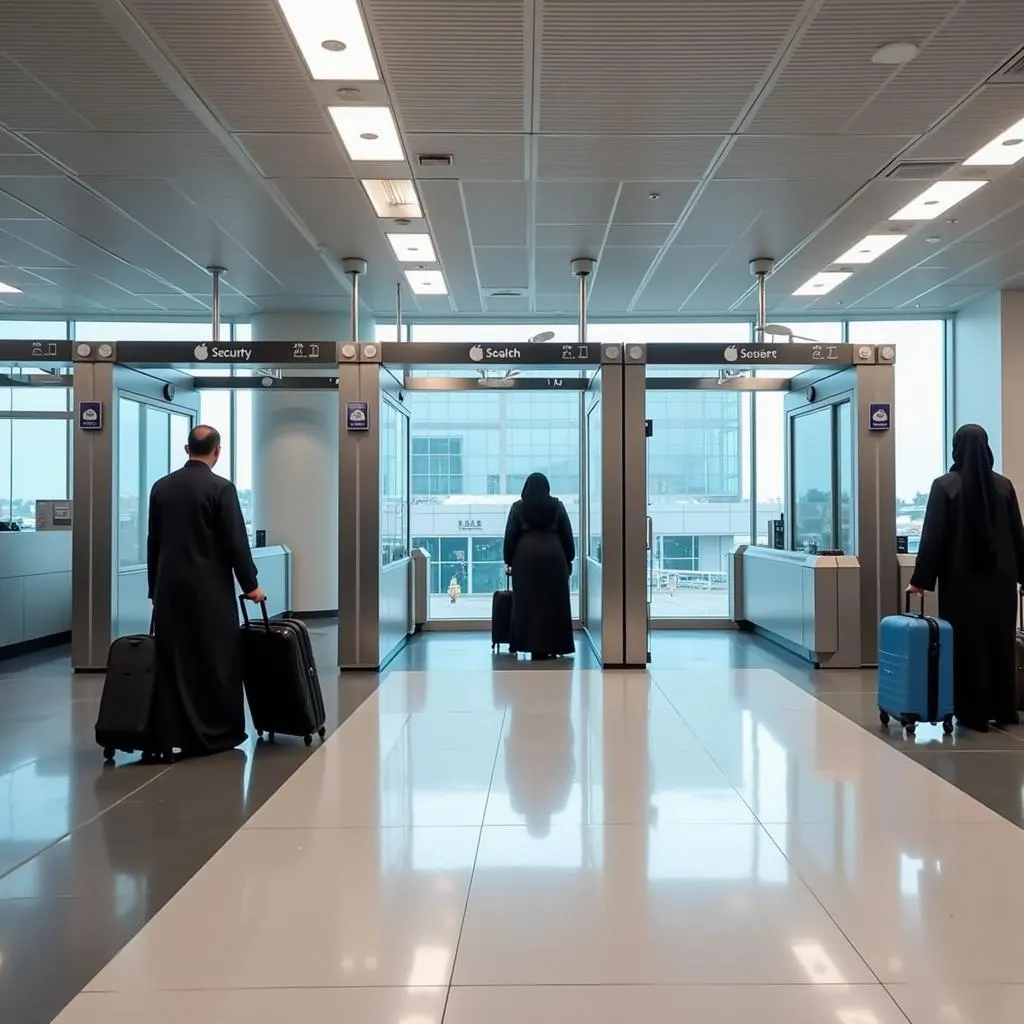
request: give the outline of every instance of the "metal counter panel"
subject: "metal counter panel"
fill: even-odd
[[[403,644],[412,629],[411,615],[412,603],[412,562],[410,558],[405,558],[383,567],[380,571],[379,612],[379,647],[381,663],[386,662],[394,651]]]

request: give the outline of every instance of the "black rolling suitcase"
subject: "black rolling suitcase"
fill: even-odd
[[[509,588],[509,578],[506,574],[506,590],[493,592],[492,600],[491,623],[491,639],[492,651],[497,652],[501,645],[508,645],[510,653],[515,653],[512,635],[513,594]]]
[[[128,753],[141,752],[148,755],[157,754],[154,724],[155,680],[156,657],[154,636],[150,633],[116,638],[109,649],[107,668],[95,730],[96,743],[103,748],[105,760],[112,760],[118,750]]]
[[[251,622],[244,599],[240,601],[243,616],[242,639],[243,681],[253,725],[261,739],[265,733],[272,743],[276,734],[301,736],[309,747],[314,734],[325,737],[325,709],[311,642],[306,625],[299,620],[285,619],[270,620],[265,603],[261,603],[262,621]]]

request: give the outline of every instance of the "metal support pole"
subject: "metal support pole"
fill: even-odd
[[[756,546],[758,542],[757,454],[757,392],[750,392],[748,398],[749,435],[750,447],[750,509],[749,526],[750,544]],[[754,339],[755,345],[764,344],[767,318],[767,293],[766,282],[775,262],[769,258],[758,258],[750,262],[750,268],[757,280],[757,312]]]
[[[221,318],[220,284],[221,277],[226,271],[225,267],[213,265],[206,268],[212,276],[212,301],[211,305],[212,321],[212,342],[220,342]]]
[[[351,298],[350,325],[350,340],[354,342],[359,341],[359,278],[367,271],[367,260],[360,258],[344,258],[342,262],[343,271],[350,277],[352,291]]]
[[[588,312],[588,281],[596,267],[596,260],[582,257],[573,259],[570,264],[572,272],[577,278],[579,283],[579,315],[578,336],[579,344],[583,345],[587,344]]]
[[[396,284],[396,342],[403,342],[402,331],[403,326],[402,296],[402,285],[400,280]]]

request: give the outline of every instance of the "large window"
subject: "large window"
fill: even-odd
[[[464,493],[462,463],[462,437],[414,436],[412,440],[412,492],[414,496],[446,496]]]
[[[381,402],[380,471],[380,503],[381,565],[387,565],[408,556],[409,486],[408,441],[409,421],[407,415],[387,398]]]
[[[794,505],[793,544],[795,549],[815,553],[833,548],[834,497],[833,484],[833,410],[831,406],[823,406],[792,417],[792,482]]]

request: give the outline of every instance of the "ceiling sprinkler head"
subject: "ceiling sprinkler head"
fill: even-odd
[[[551,341],[555,336],[555,332],[548,330],[539,333],[529,338],[527,344],[544,343]]]

